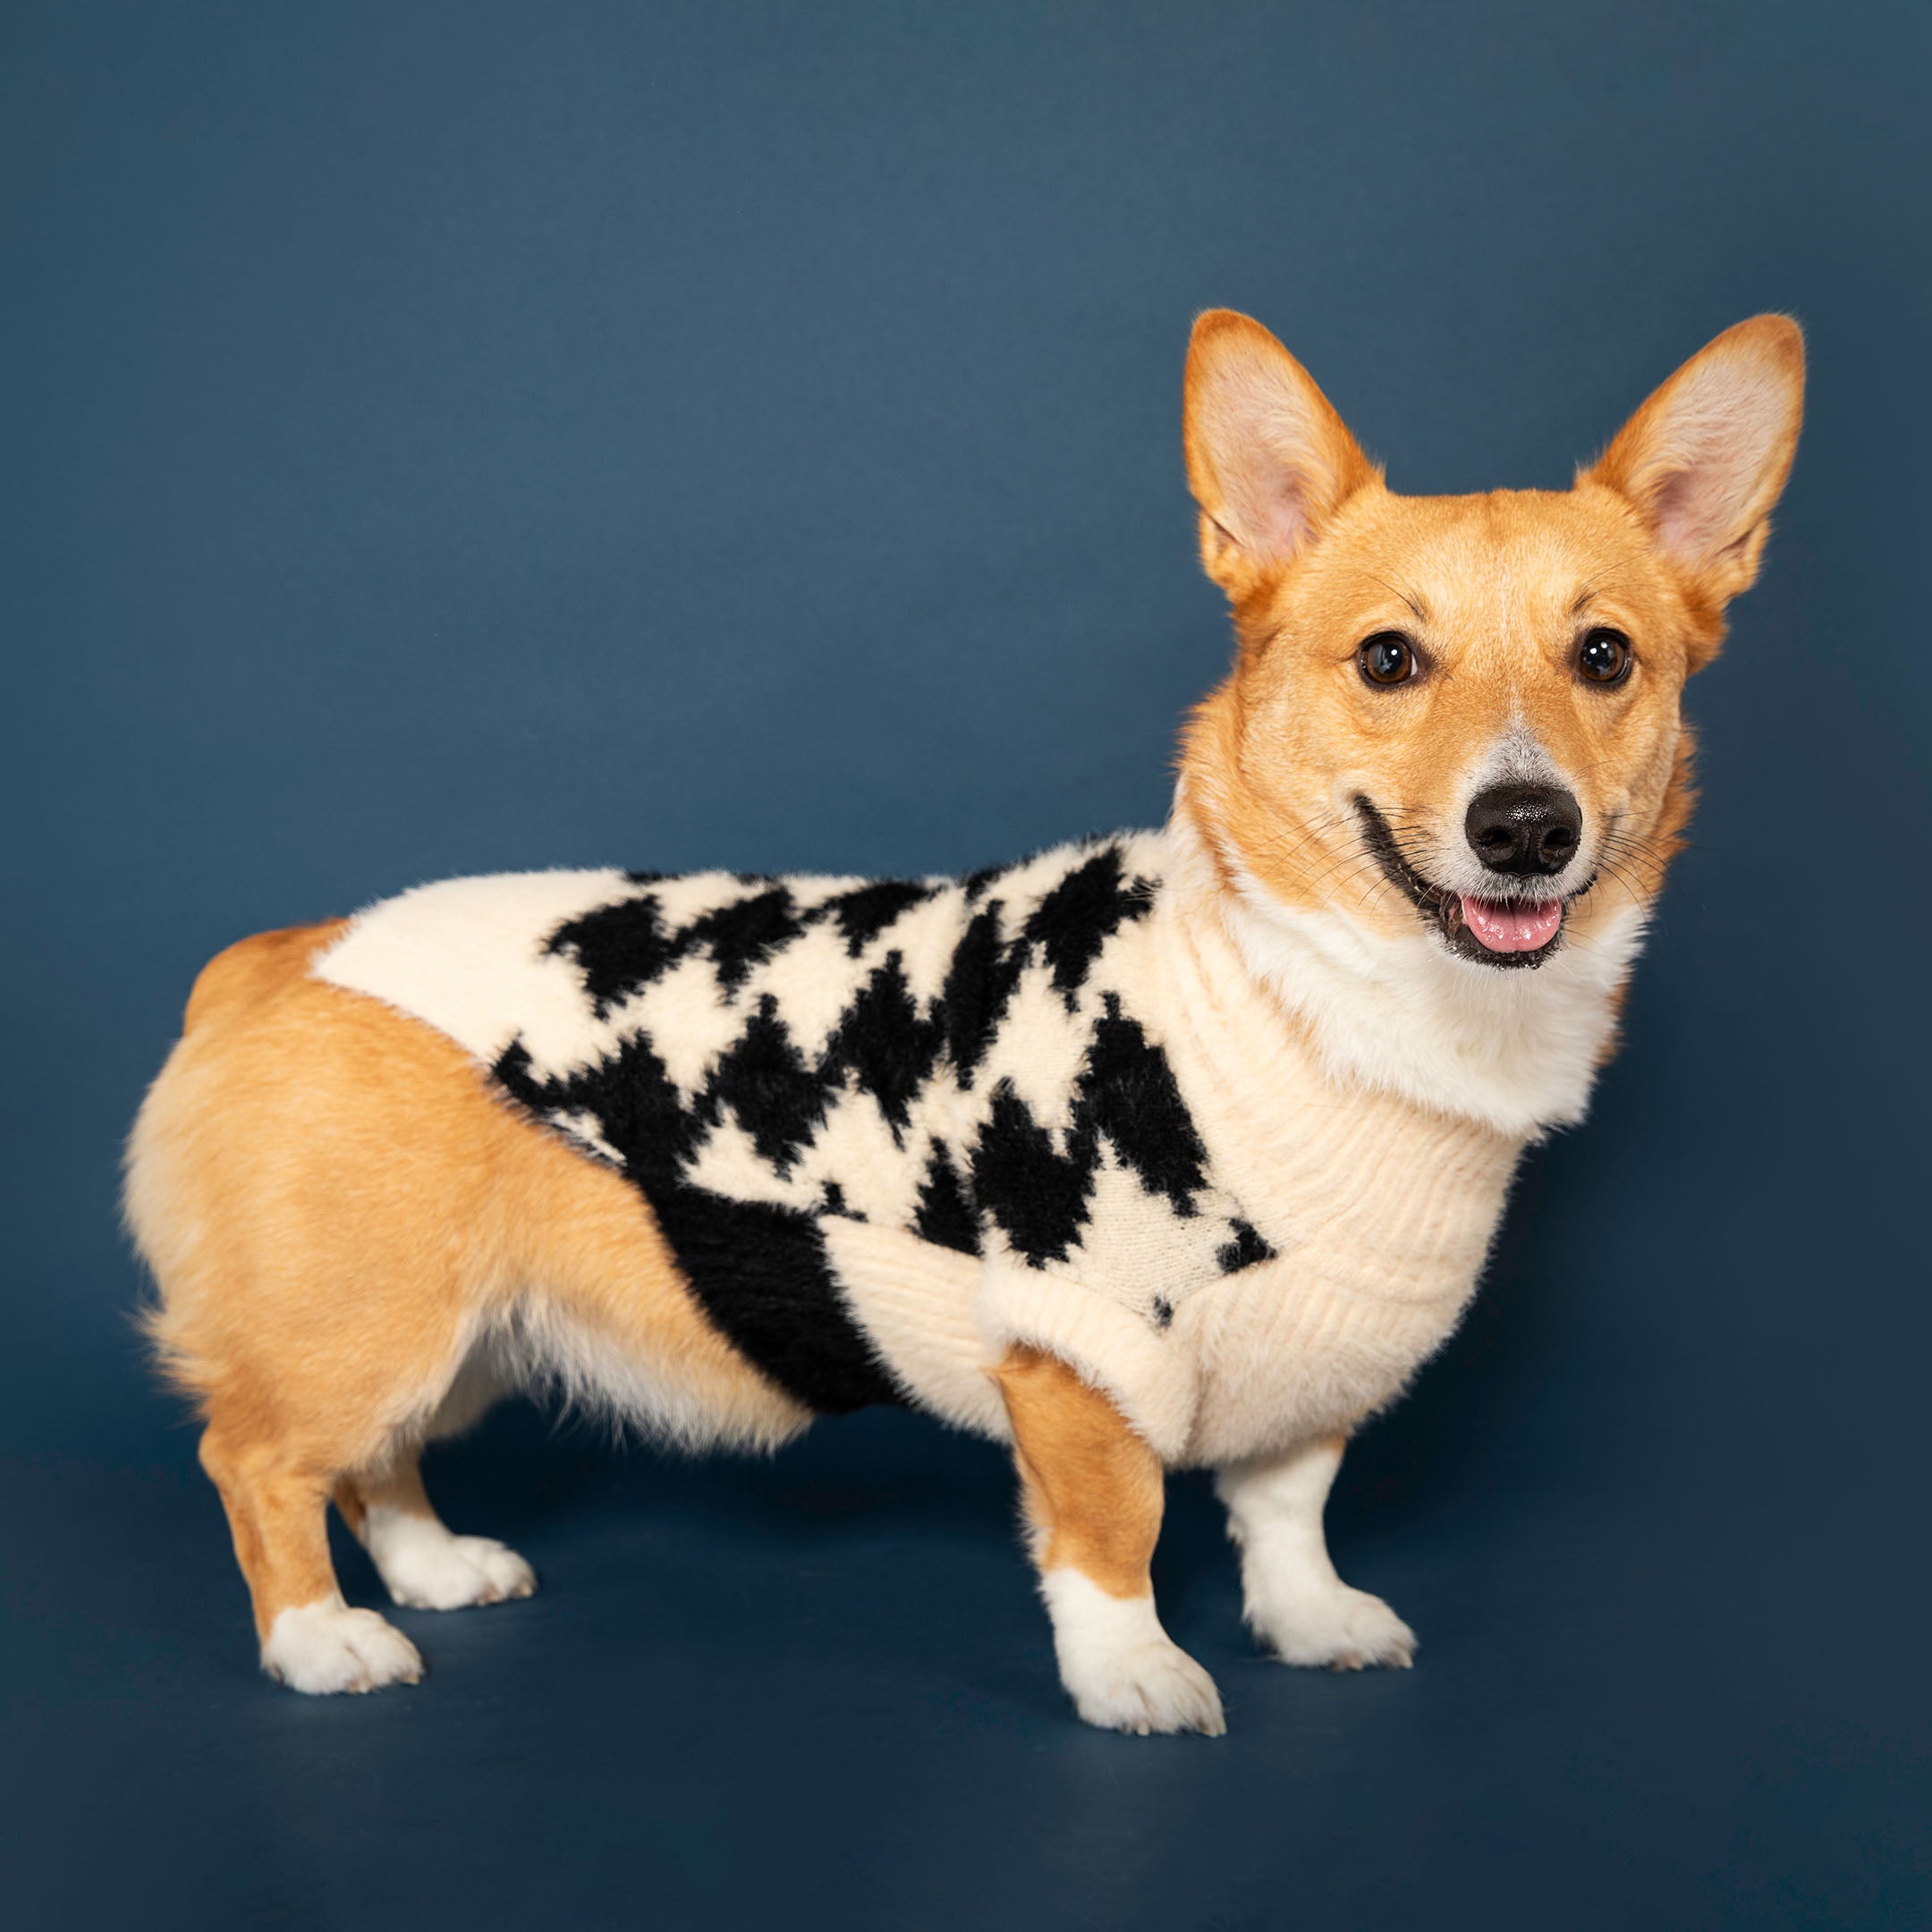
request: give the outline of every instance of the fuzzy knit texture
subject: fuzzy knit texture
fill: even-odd
[[[956,881],[557,872],[445,881],[369,908],[314,967],[320,978],[383,1000],[455,1039],[510,1103],[640,1189],[708,1318],[767,1376],[820,1413],[898,1401],[997,1436],[1006,1421],[987,1368],[1014,1341],[1048,1347],[1105,1390],[1169,1462],[1223,1461],[1349,1423],[1392,1397],[1452,1329],[1481,1268],[1521,1138],[1335,1078],[1245,964],[1176,835],[1152,831],[1085,842]]]

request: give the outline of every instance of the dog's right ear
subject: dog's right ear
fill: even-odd
[[[1220,309],[1201,314],[1192,330],[1184,379],[1184,445],[1191,489],[1201,511],[1200,540],[1204,568],[1235,603],[1242,602],[1280,572],[1351,496],[1378,474],[1317,384],[1270,332],[1244,314]]]

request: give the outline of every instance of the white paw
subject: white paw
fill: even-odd
[[[1186,1732],[1224,1735],[1225,1724],[1217,1690],[1209,1674],[1166,1636],[1160,1625],[1150,1597],[1130,1599],[1110,1597],[1078,1571],[1058,1570],[1041,1580],[1052,1617],[1061,1677],[1081,1718],[1097,1726],[1140,1734]]]
[[[371,1509],[364,1530],[370,1554],[394,1602],[409,1607],[442,1610],[496,1603],[531,1595],[538,1586],[534,1571],[521,1556],[493,1538],[453,1535],[436,1518]]]
[[[1195,1732],[1214,1736],[1224,1735],[1226,1727],[1216,1687],[1207,1671],[1176,1645],[1165,1640],[1078,1660],[1062,1659],[1062,1678],[1082,1720],[1096,1726],[1138,1734]]]
[[[263,1670],[296,1691],[315,1695],[368,1691],[394,1683],[417,1683],[424,1674],[420,1657],[411,1641],[374,1611],[346,1607],[338,1593],[303,1606],[284,1610],[276,1616],[260,1652]]]
[[[1373,1666],[1411,1668],[1418,1645],[1414,1633],[1382,1599],[1337,1581],[1303,1591],[1279,1595],[1266,1602],[1250,1598],[1246,1615],[1250,1628],[1285,1662],[1298,1666],[1354,1670]]]

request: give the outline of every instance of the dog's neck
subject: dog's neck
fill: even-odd
[[[1580,1119],[1616,1029],[1616,997],[1642,941],[1647,910],[1636,904],[1600,919],[1588,938],[1566,944],[1537,970],[1504,972],[1453,957],[1419,924],[1413,934],[1389,936],[1332,906],[1312,911],[1289,906],[1267,892],[1224,833],[1205,819],[1182,787],[1166,830],[1174,852],[1174,881],[1197,917],[1217,918],[1253,978],[1304,1028],[1330,1076],[1392,1093],[1433,1111],[1466,1117],[1528,1140]]]

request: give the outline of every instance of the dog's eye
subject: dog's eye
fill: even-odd
[[[1628,640],[1620,632],[1605,627],[1589,630],[1579,646],[1577,662],[1580,674],[1588,681],[1602,684],[1618,684],[1628,674],[1632,659]]]
[[[1419,668],[1414,648],[1407,638],[1398,632],[1390,631],[1375,634],[1359,647],[1358,661],[1362,676],[1371,684],[1385,687],[1403,683],[1415,676]]]

